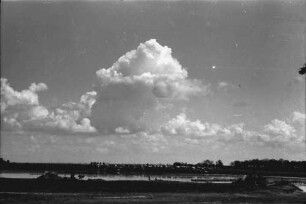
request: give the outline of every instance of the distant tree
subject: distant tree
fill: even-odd
[[[217,160],[219,161],[216,161],[216,167],[222,167],[223,166],[223,162],[221,160]]]
[[[230,165],[231,166],[238,168],[242,166],[242,164],[241,166],[242,162],[236,160],[236,161],[231,162]]]
[[[180,162],[175,162],[174,161],[173,166],[181,166],[183,164]]]
[[[214,164],[214,162],[210,160],[206,159],[208,160],[203,161],[201,164],[205,167],[213,166]]]
[[[306,74],[306,63],[304,63],[304,66],[300,68],[299,73],[299,74],[303,75]]]

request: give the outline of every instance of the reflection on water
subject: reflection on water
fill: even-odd
[[[12,172],[7,173],[3,172],[4,173],[0,173],[0,177],[5,178],[37,178],[38,176],[38,174],[33,174],[25,172],[18,172],[10,173]]]
[[[306,192],[306,184],[302,183],[295,183],[297,184],[293,184],[304,192]]]
[[[100,179],[108,181],[123,180],[145,181],[152,180],[172,181],[189,182],[201,182],[224,183],[230,183],[231,181],[236,179],[240,177],[241,176],[225,175],[205,175],[207,176],[199,175],[188,175],[190,176],[182,175],[120,175],[100,174],[81,174],[85,177],[81,180],[96,179]],[[0,172],[0,177],[5,178],[36,178],[43,174],[43,173],[18,172],[17,172],[2,172],[1,174]],[[70,178],[70,174],[59,173],[57,176]],[[77,178],[78,174],[76,174]]]

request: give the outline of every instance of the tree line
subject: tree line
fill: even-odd
[[[172,164],[113,164],[101,162],[93,162],[85,164],[41,163],[18,163],[6,161],[0,157],[0,170],[17,171],[33,171],[35,172],[52,171],[69,173],[73,172],[78,173],[127,174],[149,174],[172,173],[210,173],[245,174],[257,172],[257,173],[273,175],[288,175],[306,176],[306,161],[292,161],[281,159],[277,160],[273,159],[263,159],[261,160],[257,159],[241,161],[234,161],[229,164],[231,165],[224,165],[221,160],[213,161],[208,159],[196,164],[192,164],[183,162],[175,162]]]

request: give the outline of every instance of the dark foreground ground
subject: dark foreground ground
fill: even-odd
[[[10,203],[14,204],[19,203],[29,203],[33,204],[48,203],[104,203],[200,203],[293,203],[306,203],[306,194],[289,183],[276,183],[265,187],[256,186],[252,187],[230,184],[211,184],[191,183],[156,181],[100,181],[56,180],[43,180],[43,181],[31,179],[6,179],[0,178],[0,203]]]

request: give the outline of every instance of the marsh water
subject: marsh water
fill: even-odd
[[[100,179],[108,181],[117,180],[136,180],[140,181],[157,180],[169,181],[190,182],[201,182],[224,183],[231,183],[232,181],[242,177],[241,175],[229,175],[211,174],[207,175],[201,174],[195,174],[189,175],[181,174],[173,174],[151,175],[145,175],[141,174],[133,175],[117,174],[119,175],[109,174],[82,174],[82,180],[95,179]],[[1,172],[0,177],[5,178],[36,178],[43,174],[43,172]],[[65,177],[70,178],[70,174],[66,173],[58,173],[57,175],[64,178]],[[78,178],[79,174],[75,174],[75,177]]]
[[[212,183],[230,183],[239,178],[243,178],[243,175],[218,174],[166,174],[156,175],[150,174],[152,175],[136,174],[131,175],[121,174],[74,174],[75,178],[79,178],[79,175],[82,175],[82,180],[95,179],[99,179],[107,181],[117,181],[121,180],[140,181],[152,181],[156,180],[161,181],[168,181],[189,182]],[[0,172],[0,178],[19,178],[34,179],[44,174],[44,172]],[[292,177],[269,176],[268,179],[279,180],[286,180],[292,182],[298,188],[305,192],[306,192],[306,178]],[[57,175],[63,178],[70,178],[71,175],[67,173],[58,173]]]

